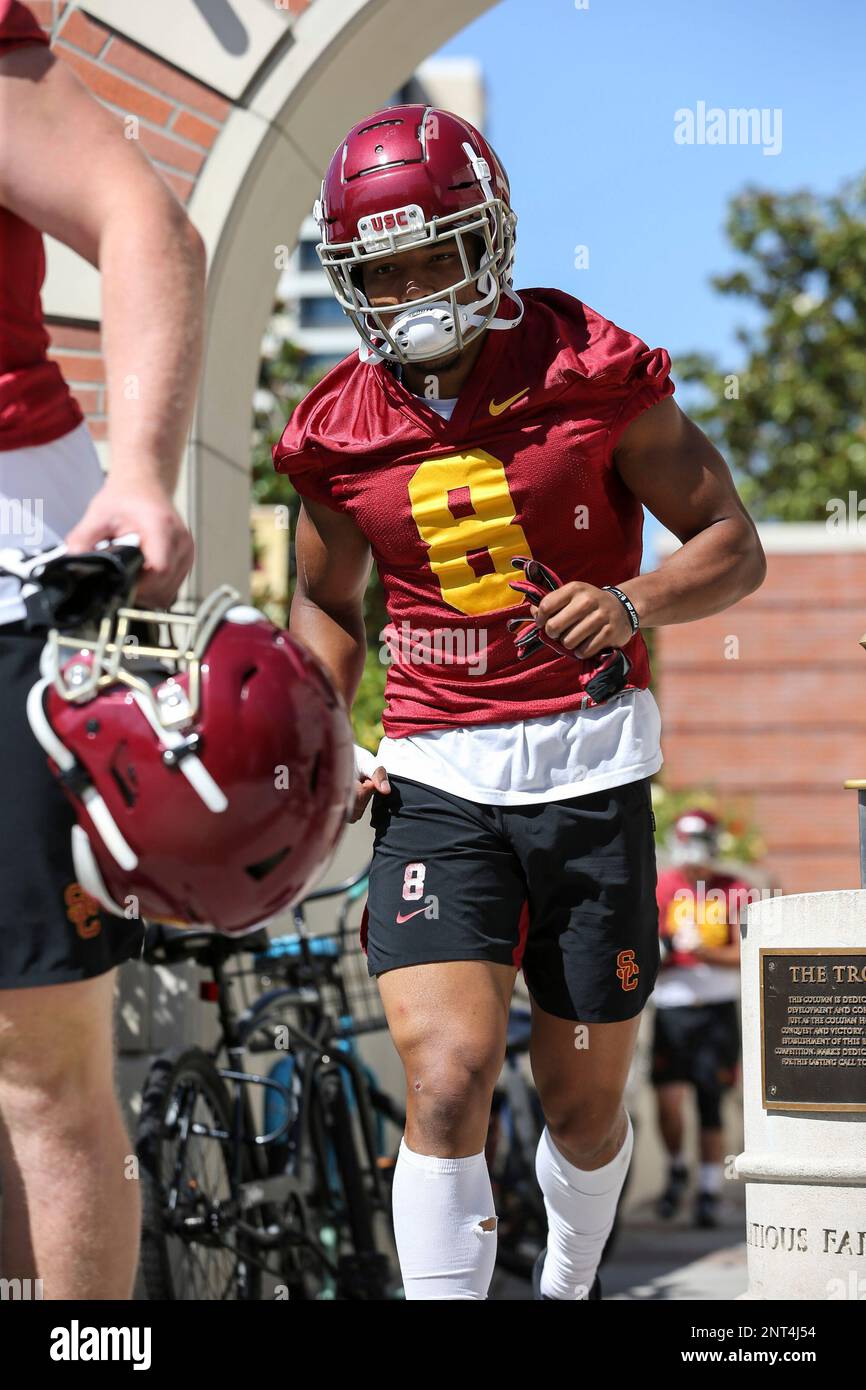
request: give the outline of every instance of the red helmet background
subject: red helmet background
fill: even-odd
[[[167,741],[152,728],[140,695],[127,684],[115,683],[81,703],[71,703],[48,681],[35,688],[31,725],[46,748],[52,734],[59,743],[52,763],[77,814],[76,867],[84,887],[110,910],[123,912],[130,895],[136,899],[136,916],[182,924],[205,924],[227,933],[246,931],[302,897],[329,858],[343,829],[354,782],[353,736],[346,706],[320,661],[308,648],[252,609],[238,604],[221,619],[207,641],[199,664],[200,692],[196,717]],[[191,672],[141,660],[127,662],[170,712],[190,697]],[[83,650],[61,666],[67,678],[77,662],[84,672],[93,664],[93,652]],[[133,868],[123,866],[114,829],[137,861]],[[40,705],[50,730],[38,730]],[[103,801],[108,821],[95,799]]]
[[[322,186],[321,205],[323,238],[329,245],[360,239],[359,220],[405,204],[416,203],[423,209],[427,220],[465,211],[482,201],[485,193],[464,147],[467,142],[489,166],[492,192],[510,207],[510,190],[507,175],[491,146],[474,126],[455,114],[418,103],[381,109],[354,125],[331,158]]]
[[[490,143],[468,121],[450,112],[418,103],[381,109],[354,125],[331,158],[313,212],[322,236],[316,251],[338,302],[361,336],[360,358],[403,363],[441,358],[452,347],[458,352],[487,328],[511,329],[523,318],[523,304],[511,287],[517,218],[512,209],[507,175]],[[433,293],[407,301],[374,307],[365,296],[362,270],[365,264],[413,248],[451,243],[460,259],[459,279]],[[506,318],[496,315],[502,295],[513,301],[519,311]],[[457,295],[471,286],[477,294],[472,302]]]
[[[701,808],[693,808],[680,813],[675,822],[675,834],[680,840],[690,839],[696,837],[712,839],[718,837],[721,827],[718,817],[711,812]]]

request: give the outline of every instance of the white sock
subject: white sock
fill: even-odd
[[[632,1157],[633,1135],[631,1120],[628,1116],[628,1129],[623,1145],[611,1161],[599,1169],[584,1171],[571,1164],[555,1146],[545,1125],[536,1153],[536,1173],[544,1198],[549,1228],[546,1254],[541,1279],[541,1293],[545,1297],[557,1300],[586,1299],[594,1279],[602,1251],[613,1224],[617,1203]]]
[[[721,1164],[701,1162],[699,1170],[699,1192],[709,1194],[718,1195],[721,1190],[723,1177],[723,1170]]]
[[[493,1273],[497,1244],[496,1215],[485,1153],[451,1159],[422,1155],[410,1150],[402,1139],[393,1178],[393,1223],[406,1300],[486,1300]],[[492,1230],[482,1229],[481,1222],[493,1219]]]
[[[687,1167],[682,1150],[675,1154],[669,1154],[668,1158],[670,1169],[681,1172],[687,1169]]]

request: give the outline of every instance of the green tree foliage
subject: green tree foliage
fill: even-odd
[[[699,384],[701,400],[687,410],[717,445],[737,478],[743,500],[756,518],[790,521],[828,520],[832,498],[845,499],[866,482],[866,424],[863,419],[866,359],[866,177],[859,177],[828,198],[804,191],[781,195],[749,187],[730,203],[727,234],[747,263],[733,274],[711,278],[719,293],[744,299],[756,326],[737,330],[746,363],[736,371],[699,352],[677,360],[677,381]]]
[[[766,846],[751,818],[748,798],[726,798],[722,800],[716,792],[706,787],[693,787],[673,791],[667,789],[659,782],[652,782],[652,800],[656,826],[656,835],[660,851],[668,850],[673,842],[675,821],[686,811],[695,808],[711,812],[718,817],[721,824],[720,843],[720,857],[744,864],[760,861],[766,853]]]
[[[261,366],[258,390],[254,404],[251,500],[253,504],[285,506],[289,509],[291,538],[295,536],[301,501],[287,476],[274,470],[272,451],[296,405],[324,375],[324,371],[310,369],[307,354],[288,341],[269,337],[266,341]],[[368,647],[364,673],[353,705],[352,718],[356,742],[374,752],[384,732],[381,723],[387,667],[381,660],[381,632],[388,620],[379,576],[374,564],[365,596],[365,623]],[[257,603],[273,621],[288,626],[291,599],[296,583],[294,545],[290,549],[289,602],[280,601],[268,592],[262,594]],[[278,304],[276,322],[282,308]]]

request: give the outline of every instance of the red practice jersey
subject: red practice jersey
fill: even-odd
[[[382,726],[392,739],[427,730],[527,719],[591,705],[585,688],[605,659],[564,659],[546,647],[519,659],[507,620],[530,612],[525,596],[508,585],[523,574],[510,563],[513,556],[536,557],[566,581],[619,584],[640,573],[643,508],[613,468],[612,452],[623,430],[639,413],[673,393],[668,353],[644,343],[564,292],[550,289],[521,290],[526,315],[513,330],[488,330],[479,358],[448,421],[407,390],[384,364],[366,365],[354,354],[337,364],[296,408],[273,454],[276,469],[287,474],[300,495],[349,514],[369,541],[381,577],[389,621],[383,634],[390,656]],[[631,663],[626,688],[646,689],[650,674],[644,639],[637,632],[623,648]]]
[[[0,205],[0,451],[52,442],[80,424],[84,415],[70,393],[56,364],[47,359],[49,339],[43,323],[40,293],[45,273],[44,243],[40,231]],[[27,8],[15,0],[0,0],[0,55],[28,44],[48,45],[48,37]],[[33,150],[33,158],[38,159],[39,151]]]
[[[687,876],[678,867],[660,871],[657,881],[657,901],[659,909],[659,930],[662,937],[669,940],[681,929],[694,924],[699,931],[702,945],[713,947],[723,946],[734,942],[738,922],[742,920],[750,899],[750,887],[741,878],[721,872],[710,874],[708,878],[700,883]],[[663,966],[692,966],[699,963],[699,958],[691,952],[672,949],[663,962]]]

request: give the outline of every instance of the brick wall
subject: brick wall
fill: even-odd
[[[845,778],[866,777],[866,652],[857,644],[866,631],[866,551],[822,549],[814,553],[774,553],[769,537],[767,541],[768,575],[762,588],[732,609],[695,623],[664,627],[656,630],[655,681],[663,722],[664,784],[672,790],[706,784],[721,794],[743,798],[768,847],[767,867],[785,893],[860,887],[856,792],[842,789]]]
[[[69,65],[121,124],[134,116],[137,139],[159,173],[183,203],[187,203],[232,108],[223,96],[78,10],[70,10],[65,0],[29,0],[30,7],[43,27],[52,34],[52,52]],[[101,441],[107,434],[105,379],[98,326],[72,325],[47,317],[52,358],[58,362],[85,415],[94,438]],[[295,0],[285,8],[294,15],[306,9],[311,0]]]

